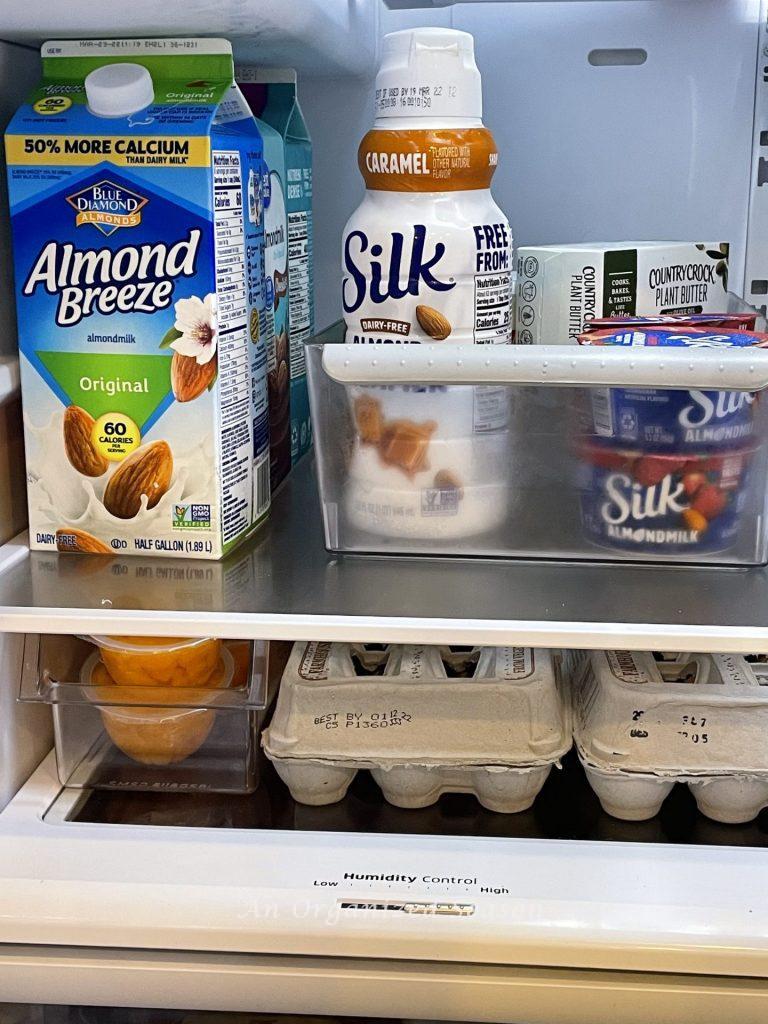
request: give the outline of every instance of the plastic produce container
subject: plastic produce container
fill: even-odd
[[[173,640],[170,646],[189,651],[194,643],[203,662],[215,648],[217,661],[200,685],[196,672],[183,662],[174,674],[150,659],[146,676],[142,676],[138,659],[128,661],[130,685],[120,684],[102,657],[105,649],[79,637],[54,635],[26,636],[20,700],[44,701],[52,706],[58,774],[62,785],[79,788],[242,793],[253,791],[258,784],[258,733],[268,699],[270,645],[264,642],[218,641],[204,654],[205,642]],[[130,637],[113,638],[120,649],[132,647]],[[154,648],[148,641],[133,646],[146,653]],[[161,638],[156,647],[168,646]]]
[[[735,655],[661,654],[609,651],[592,653],[583,659],[574,674],[574,732],[578,753],[592,787],[607,814],[626,820],[645,820],[655,815],[676,782],[687,784],[703,814],[717,821],[734,823],[751,821],[768,802],[768,664],[754,657]]]
[[[387,801],[399,807],[416,808],[432,805],[443,792],[472,792],[484,807],[507,814],[530,808],[552,768],[571,747],[570,712],[560,690],[560,658],[556,652],[511,647],[455,650],[425,646],[364,646],[310,642],[296,644],[284,672],[274,716],[262,737],[263,748],[296,801],[314,806],[341,801],[359,769],[369,769]]]
[[[341,552],[606,560],[737,565],[763,564],[768,560],[766,454],[768,434],[768,349],[601,348],[586,346],[407,345],[403,346],[343,345],[339,328],[333,328],[307,346],[311,405],[326,547]],[[714,395],[714,402],[695,405],[697,416],[725,414],[729,429],[702,432],[705,441],[675,453],[653,444],[610,446],[585,409],[594,409],[596,394],[603,405],[632,388]],[[449,389],[453,396],[451,417],[436,412],[447,407],[432,400],[432,393]],[[386,419],[376,396],[388,388]]]
[[[115,683],[122,686],[155,686],[162,685],[180,687],[209,685],[210,680],[219,667],[222,655],[222,641],[217,638],[176,638],[132,637],[101,635],[85,636],[99,648],[100,657]]]

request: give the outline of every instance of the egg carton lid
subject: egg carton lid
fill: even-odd
[[[540,668],[547,673],[554,671],[553,651],[519,647],[482,647],[380,644],[349,644],[311,641],[295,644],[282,680],[298,677],[302,682],[339,682],[366,678],[371,675],[393,677],[403,680],[431,682],[442,680],[458,683],[462,681],[522,682],[533,679]]]
[[[482,647],[470,645],[445,645],[438,648],[444,666],[449,667],[458,674],[466,675],[471,674],[469,670],[476,664]],[[387,663],[393,645],[380,643],[352,643],[350,647],[350,652],[359,662],[366,671],[373,672]]]
[[[391,645],[386,651],[370,650],[363,652],[375,668],[366,671],[350,645],[312,642],[296,644],[283,674],[275,712],[265,735],[265,748],[277,755],[331,760],[337,757],[389,762],[550,764],[571,748],[571,705],[561,692],[560,665],[551,652],[520,648],[482,648],[472,659],[468,676],[443,661],[439,647],[420,645]],[[452,652],[463,660],[468,652]]]
[[[729,703],[738,702],[765,703],[768,708],[768,661],[765,656],[729,654],[699,654],[680,652],[673,654],[614,650],[593,652],[582,666],[582,673],[593,672],[603,688],[630,688],[636,691],[643,689],[645,696],[701,700]]]
[[[380,769],[385,771],[402,767],[414,767],[438,771],[442,769],[481,769],[490,773],[515,772],[523,773],[539,770],[547,765],[560,766],[561,755],[549,759],[520,761],[495,759],[489,762],[480,755],[476,759],[464,758],[452,758],[442,755],[433,759],[424,756],[418,759],[398,757],[384,758],[345,757],[341,756],[323,757],[315,755],[309,756],[292,756],[288,754],[276,752],[270,749],[268,731],[264,731],[261,742],[267,757],[272,761],[289,764],[313,765],[319,767],[341,767],[361,770]]]
[[[768,769],[730,768],[719,768],[688,770],[681,768],[661,768],[657,769],[647,768],[639,770],[595,760],[577,740],[576,749],[581,763],[591,770],[605,775],[651,781],[656,780],[673,780],[683,782],[695,780],[730,778],[748,779],[768,782]]]

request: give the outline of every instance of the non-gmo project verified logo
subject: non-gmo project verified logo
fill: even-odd
[[[454,486],[444,488],[423,488],[421,494],[421,515],[426,516],[444,516],[457,514],[459,508],[460,490]]]
[[[124,187],[108,179],[105,179],[65,198],[77,213],[75,226],[92,225],[107,236],[124,227],[137,227],[141,222],[141,211],[148,202],[147,198]]]
[[[174,505],[172,527],[186,529],[207,529],[211,527],[211,506],[207,504],[198,504],[180,505]]]

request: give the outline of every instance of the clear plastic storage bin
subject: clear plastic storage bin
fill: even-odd
[[[311,404],[326,547],[339,552],[670,562],[696,564],[754,565],[766,563],[766,469],[768,350],[758,349],[452,345],[360,346],[342,344],[343,330],[336,326],[307,346]],[[648,403],[644,426],[658,418],[658,437],[653,442],[630,442],[639,399]]]
[[[175,791],[252,792],[258,784],[258,735],[268,698],[270,644],[265,642],[222,641],[216,665],[203,684],[188,685],[178,677],[139,683],[135,664],[131,668],[136,685],[119,684],[109,673],[94,640],[64,635],[26,636],[20,699],[48,702],[52,707],[57,765],[61,783],[69,787]],[[131,638],[111,638],[128,644]]]

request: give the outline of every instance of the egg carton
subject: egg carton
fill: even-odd
[[[423,808],[433,805],[443,793],[471,793],[488,810],[503,813],[518,813],[531,807],[551,771],[552,764],[536,767],[519,768],[499,766],[466,766],[432,764],[428,765],[408,764],[386,766],[376,762],[363,760],[353,761],[281,758],[266,751],[280,777],[288,787],[294,800],[302,804],[317,806],[332,804],[342,800],[359,770],[368,769],[388,802],[396,807],[410,809]]]
[[[590,783],[606,812],[623,820],[644,820],[656,814],[675,783],[687,784],[703,814],[717,821],[731,823],[751,821],[768,802],[768,666],[762,658],[741,655],[655,654],[649,652],[608,651],[591,653],[573,675],[574,733],[578,753]]]
[[[607,814],[626,821],[644,821],[658,814],[664,801],[676,783],[687,784],[700,812],[714,821],[731,824],[751,822],[768,803],[768,772],[761,774],[737,773],[695,776],[685,773],[664,775],[601,769],[586,762],[580,753],[580,758],[591,786]]]
[[[559,655],[549,651],[507,647],[449,649],[419,645],[391,646],[303,643],[295,645],[282,679],[275,714],[261,741],[266,753],[298,802],[319,805],[341,800],[358,770],[369,769],[388,801],[399,807],[424,807],[434,803],[443,792],[471,792],[489,809],[511,812],[529,808],[553,766],[571,746],[570,708],[562,693]]]

